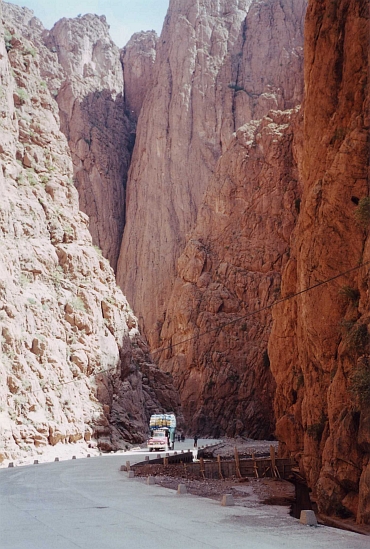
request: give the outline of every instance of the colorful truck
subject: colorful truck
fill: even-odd
[[[176,417],[174,413],[168,413],[164,414],[155,414],[150,417],[150,433],[151,435],[147,443],[148,451],[158,450],[156,451],[174,449],[175,436],[176,430]]]

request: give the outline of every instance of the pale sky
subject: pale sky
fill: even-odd
[[[37,17],[47,29],[51,29],[55,22],[63,17],[72,18],[80,14],[93,13],[99,15],[105,15],[110,26],[110,35],[118,47],[124,46],[133,34],[142,30],[156,30],[160,34],[170,0],[47,0],[12,0],[11,3],[32,9]]]

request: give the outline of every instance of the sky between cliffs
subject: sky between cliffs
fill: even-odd
[[[10,0],[11,3],[31,9],[47,29],[51,29],[56,22],[63,17],[73,18],[80,14],[93,13],[106,16],[110,29],[111,37],[118,47],[124,46],[133,34],[142,30],[153,30],[160,34],[170,0],[54,0]]]

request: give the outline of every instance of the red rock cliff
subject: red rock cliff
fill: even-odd
[[[230,104],[232,92],[227,86],[231,79],[230,53],[239,37],[249,0],[213,2],[209,0],[195,2],[188,0],[172,0],[158,45],[155,72],[155,84],[146,97],[140,118],[128,185],[126,223],[118,268],[117,281],[129,295],[151,342],[156,341],[174,278],[175,262],[183,247],[185,234],[193,227],[199,205],[208,179],[220,154],[223,106],[224,100]]]
[[[152,347],[158,346],[160,331],[166,316],[166,310],[176,274],[176,261],[184,247],[187,236],[194,227],[204,192],[221,153],[226,151],[236,127],[266,113],[271,106],[286,108],[299,103],[303,77],[297,72],[295,85],[290,82],[284,93],[284,85],[301,61],[302,29],[305,1],[295,2],[296,8],[292,10],[292,3],[287,1],[276,3],[269,9],[264,9],[263,3],[249,0],[222,0],[216,3],[210,0],[172,0],[157,48],[154,88],[146,95],[138,126],[137,137],[129,178],[127,200],[127,219],[118,267],[117,280],[130,299]],[[259,53],[260,43],[266,43],[270,34],[274,37],[271,49]],[[275,65],[275,71],[267,80],[264,66],[266,52],[268,65]],[[243,58],[249,58],[251,74],[241,69]],[[254,33],[260,34],[261,42],[252,39]],[[249,17],[249,9],[255,9]]]
[[[370,522],[370,436],[369,311],[369,264],[362,268],[275,307],[273,331],[269,343],[271,366],[277,385],[275,404],[278,437],[282,442],[282,450],[291,452],[298,458],[321,511],[341,515],[354,514],[359,522]],[[300,217],[292,241],[291,257],[283,274],[282,297],[309,287],[369,260],[369,111],[368,81],[369,25],[368,1],[364,0],[310,0],[306,20],[305,67],[304,140],[300,167],[303,191]]]
[[[216,172],[209,185],[196,227],[178,261],[178,273],[161,334],[162,344],[166,349],[160,356],[161,368],[170,371],[180,392],[186,423],[189,429],[216,436],[225,435],[231,436],[244,435],[257,438],[270,436],[274,430],[273,408],[274,384],[270,369],[267,345],[271,327],[271,312],[269,307],[279,294],[282,269],[288,260],[290,239],[297,215],[297,201],[299,194],[292,128],[299,112],[272,112],[260,122],[252,122],[239,128],[229,148],[220,159]]]

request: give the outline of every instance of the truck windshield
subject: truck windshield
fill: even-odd
[[[162,438],[166,436],[165,432],[163,431],[154,431],[153,436],[153,438]]]

